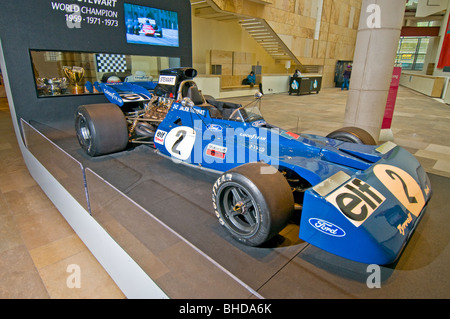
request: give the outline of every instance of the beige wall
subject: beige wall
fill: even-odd
[[[286,72],[283,65],[275,64],[274,61],[256,41],[235,21],[223,22],[211,19],[198,18],[193,15],[192,20],[193,61],[193,67],[201,74],[210,74],[210,54],[211,50],[220,50],[234,52],[247,52],[252,53],[252,65],[262,65],[262,73],[275,73]]]
[[[235,13],[251,17],[257,17],[265,19],[272,28],[300,61],[304,65],[318,65],[323,67],[323,87],[333,87],[335,65],[338,60],[352,60],[354,51],[361,7],[361,0],[323,0],[323,11],[318,15],[318,10],[321,0],[274,0],[268,1],[264,4],[248,0],[213,0],[214,4],[223,11]],[[287,72],[283,64],[277,63],[235,22],[220,22],[215,20],[198,18],[193,15],[193,54],[194,64],[201,73],[208,73],[207,51],[212,49],[225,50],[231,50],[255,53],[255,58],[263,67],[263,73],[280,73]],[[320,24],[316,21],[318,16],[320,17]],[[316,39],[314,34],[320,30]],[[289,73],[295,68],[294,64]]]

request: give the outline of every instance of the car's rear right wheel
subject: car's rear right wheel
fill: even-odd
[[[377,145],[374,139],[368,132],[363,129],[356,127],[344,127],[329,133],[326,137],[352,143],[371,145]]]

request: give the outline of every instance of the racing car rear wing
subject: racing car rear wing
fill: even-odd
[[[143,82],[131,82],[109,83],[103,83],[95,82],[92,86],[91,82],[86,84],[86,88],[89,92],[93,93],[95,88],[98,92],[102,92],[105,96],[110,102],[119,106],[123,106],[126,102],[143,102],[150,101],[152,97],[151,93],[155,88],[157,84],[151,81],[147,81]]]

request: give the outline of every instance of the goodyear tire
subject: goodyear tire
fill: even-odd
[[[345,127],[334,131],[327,135],[326,137],[352,143],[371,145],[376,145],[376,143],[372,136],[366,131],[360,128],[356,127]]]
[[[224,226],[233,238],[249,246],[259,246],[280,232],[287,224],[294,208],[294,201],[291,188],[282,174],[275,169],[264,163],[248,163],[235,168],[223,174],[214,184],[212,195],[213,205],[220,224]],[[262,169],[272,168],[272,174],[260,174]]]
[[[99,104],[83,105],[78,107],[75,120],[76,135],[80,145],[89,156],[96,156],[108,154],[121,151],[125,149],[128,143],[128,132],[126,120],[120,108],[114,104],[106,103],[108,104]]]

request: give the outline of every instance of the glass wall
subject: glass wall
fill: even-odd
[[[396,59],[396,63],[402,64],[402,69],[407,70],[422,70],[423,68],[427,51],[429,42],[429,37],[401,37],[399,43]]]

